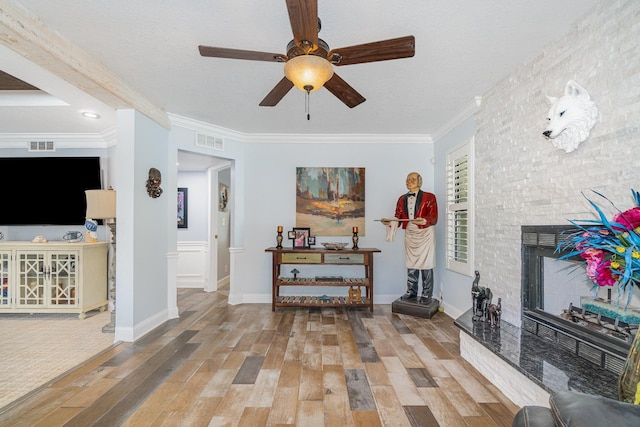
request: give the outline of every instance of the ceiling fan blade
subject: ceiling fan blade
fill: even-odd
[[[226,58],[274,62],[286,62],[287,58],[285,54],[262,52],[245,50],[224,48],[199,45],[199,49],[201,56],[208,57]]]
[[[313,50],[318,47],[318,15],[317,0],[286,0],[287,7],[294,40],[297,46],[301,46],[301,42],[305,41],[311,44],[310,48]]]
[[[350,108],[352,108],[367,100],[334,72],[333,76],[323,86]]]
[[[294,85],[287,77],[283,77],[269,93],[260,103],[259,106],[275,106],[289,91]]]
[[[333,49],[328,54],[328,60],[337,66],[388,60],[410,57],[413,57],[415,53],[415,36],[406,36],[403,37],[341,48]]]

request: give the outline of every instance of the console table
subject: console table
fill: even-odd
[[[368,307],[373,312],[373,296],[374,288],[373,284],[374,260],[373,254],[381,251],[375,248],[345,249],[341,250],[315,249],[303,249],[279,248],[272,247],[265,250],[272,253],[272,312],[277,307],[295,306],[346,307]],[[314,265],[362,265],[364,269],[364,277],[347,278],[327,276],[310,278],[281,277],[281,268],[282,264],[289,265],[303,264]],[[280,296],[280,288],[284,286],[333,286],[359,288],[365,287],[365,294],[360,296],[359,300],[344,296]]]

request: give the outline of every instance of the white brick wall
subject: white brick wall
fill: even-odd
[[[578,21],[572,32],[549,46],[484,95],[477,117],[476,150],[476,269],[481,272],[484,286],[491,287],[495,298],[502,297],[503,320],[520,326],[520,290],[521,274],[520,255],[521,225],[568,224],[568,219],[595,219],[592,208],[580,193],[594,189],[604,194],[620,209],[632,207],[631,189],[640,190],[640,0],[604,0],[594,11]],[[599,118],[588,139],[570,154],[556,148],[542,136],[548,107],[545,95],[562,96],[567,82],[573,78],[588,91],[600,111]],[[605,212],[612,215],[614,211],[608,206]]]

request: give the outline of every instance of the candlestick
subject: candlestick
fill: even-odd
[[[277,243],[276,248],[281,249],[282,247],[283,236],[282,235],[283,228],[282,226],[278,226],[277,229],[277,234],[276,239]]]
[[[359,239],[357,229],[357,227],[353,227],[353,234],[352,239],[353,245],[352,249],[357,250],[358,248],[358,243]]]

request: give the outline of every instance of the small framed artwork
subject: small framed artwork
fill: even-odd
[[[294,236],[293,241],[293,248],[309,248],[310,228],[295,228],[294,226],[293,231]]]
[[[227,207],[229,195],[229,188],[227,185],[223,184],[219,184],[219,211],[227,211]]]
[[[188,228],[188,188],[178,188],[177,197],[177,228]]]
[[[312,246],[316,244],[316,237],[314,236],[309,236],[308,239],[308,246]]]

